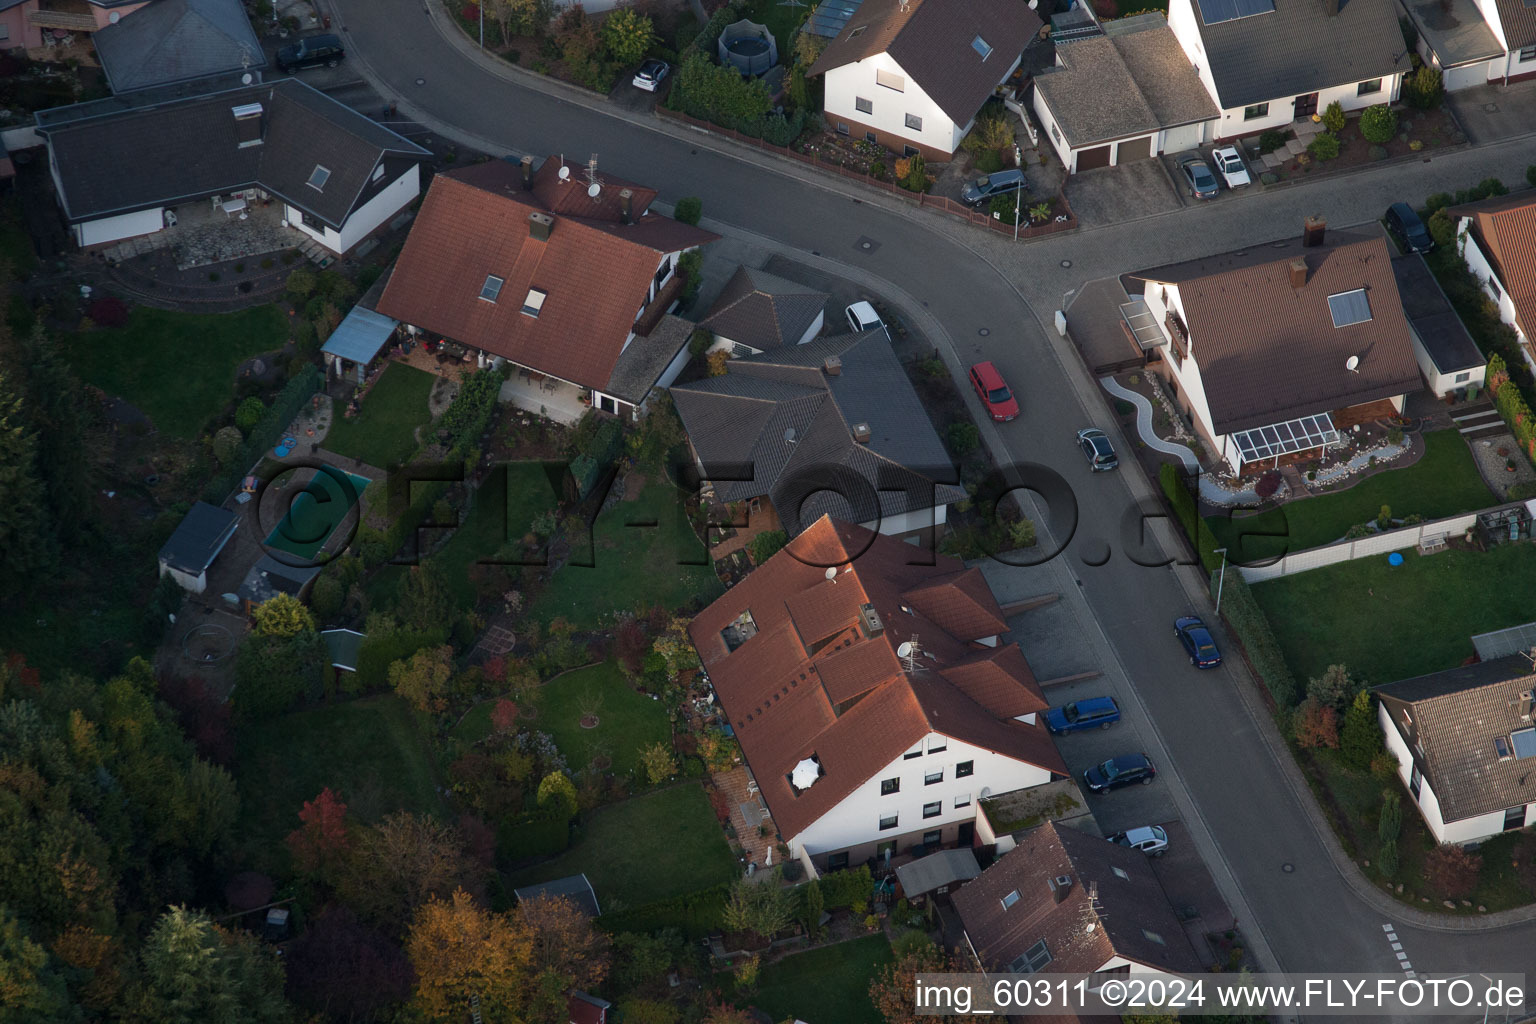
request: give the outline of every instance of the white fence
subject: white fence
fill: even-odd
[[[1238,567],[1245,581],[1255,583],[1342,562],[1415,547],[1421,543],[1463,534],[1476,523],[1479,512],[1431,521],[1365,537],[1289,554],[1270,565]]]

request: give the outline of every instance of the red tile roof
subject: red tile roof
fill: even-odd
[[[898,540],[824,516],[694,619],[689,631],[774,819],[784,837],[794,837],[930,733],[937,733],[1059,773],[1067,771],[1041,722],[1029,726],[1012,718],[1047,706],[1026,660],[1015,645],[983,650],[971,642],[1006,631],[1005,619],[983,578],[952,558],[938,555],[935,565],[909,565],[916,549]],[[808,789],[797,793],[787,779],[797,763],[814,754],[824,775]],[[757,633],[731,651],[720,632],[749,612]],[[909,673],[895,649],[915,635],[922,653]],[[863,608],[870,605],[881,626],[871,632]]]
[[[496,159],[436,176],[378,305],[380,313],[582,386],[604,389],[641,311],[663,256],[714,241],[717,235],[655,214],[643,216],[656,191],[602,176],[604,187],[596,202],[587,196],[585,170],[573,171],[569,182],[557,179],[558,160],[546,161],[527,191],[519,166]],[[529,217],[536,212],[554,217],[550,237],[544,242],[531,237]],[[547,293],[537,318],[524,314],[521,309],[531,288]],[[491,274],[504,280],[495,302],[478,297]],[[620,190],[632,190],[632,224],[622,223]]]
[[[1523,192],[1512,196],[1500,197],[1452,208],[1449,212],[1454,215],[1471,217],[1472,232],[1491,261],[1515,307],[1517,326],[1528,339],[1536,334],[1536,201]]]

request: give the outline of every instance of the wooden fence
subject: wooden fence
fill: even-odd
[[[976,227],[987,229],[1011,238],[1015,230],[1014,224],[973,209],[946,197],[915,193],[891,182],[878,179],[866,172],[855,171],[814,154],[809,155],[657,105],[657,114],[709,133],[721,135],[753,147],[775,153],[847,179],[854,180],[912,203],[916,207],[931,209],[953,216]],[[1078,221],[1064,195],[1059,193],[1054,198],[1057,209],[1064,212],[1065,220],[1034,224],[1019,223],[1017,235],[1020,241],[1074,229],[1078,226]]]

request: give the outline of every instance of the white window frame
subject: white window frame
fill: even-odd
[[[1264,102],[1257,104],[1249,105],[1244,108],[1243,119],[1245,121],[1257,120],[1268,116],[1269,110],[1269,102]]]
[[[524,315],[537,319],[542,311],[542,307],[547,299],[547,292],[536,288],[530,288],[521,310]]]
[[[1373,95],[1381,92],[1383,85],[1383,79],[1377,78],[1358,83],[1357,88],[1357,96]]]
[[[488,274],[479,295],[480,299],[494,304],[497,300],[500,292],[505,282],[503,278]]]
[[[923,120],[921,116],[910,113],[904,114],[904,124],[906,129],[919,132],[923,131]]]
[[[872,115],[873,102],[871,99],[855,96],[855,108],[857,113]]]

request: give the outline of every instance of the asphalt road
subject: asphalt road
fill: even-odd
[[[1263,737],[1267,728],[1232,670],[1195,673],[1171,635],[1171,619],[1197,604],[1178,571],[1136,565],[1122,554],[1124,516],[1151,493],[1134,469],[1092,477],[1072,443],[1072,431],[1091,422],[1115,430],[1091,381],[1049,324],[1072,291],[1088,280],[1292,234],[1307,214],[1322,213],[1336,226],[1369,221],[1394,200],[1461,188],[1492,174],[1519,183],[1536,150],[1530,138],[1435,157],[1431,162],[1393,165],[1017,246],[879,196],[861,194],[772,157],[722,150],[704,137],[697,143],[489,72],[444,39],[417,0],[338,0],[338,25],[349,39],[352,65],[412,117],[504,152],[598,157],[600,170],[661,188],[663,201],[700,195],[710,227],[758,236],[766,246],[836,261],[851,279],[883,282],[879,289],[923,324],[954,369],[982,357],[995,360],[1020,397],[1025,414],[991,436],[1001,455],[1058,468],[1076,493],[1080,523],[1065,553],[1044,570],[1078,611],[1082,643],[1102,644],[1111,670],[1133,694],[1132,715],[1145,715],[1139,741],[1165,771],[1146,793],[1189,821],[1244,927],[1261,933],[1278,970],[1402,970],[1382,926],[1400,920],[1364,902],[1340,876],[1295,789]],[[1416,972],[1536,969],[1536,924],[1470,933],[1397,925],[1396,933]],[[1101,822],[1109,829],[1151,821],[1162,807],[1133,805],[1130,791],[1102,797]]]

